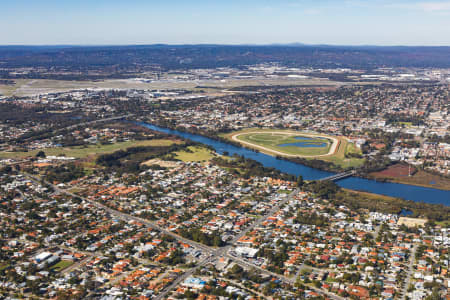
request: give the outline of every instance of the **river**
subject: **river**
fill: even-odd
[[[296,175],[302,175],[305,180],[317,180],[332,175],[333,173],[328,172],[309,167],[296,163],[277,158],[263,153],[257,152],[241,147],[236,146],[208,138],[203,136],[157,126],[149,123],[139,122],[139,124],[153,130],[182,137],[197,142],[211,146],[220,154],[227,152],[231,155],[236,154],[259,162],[266,167],[272,167],[286,173]],[[443,204],[450,207],[450,191],[436,189],[396,183],[382,182],[356,177],[350,177],[335,182],[340,186],[345,188],[379,194],[411,200],[418,202],[423,202],[435,204]]]

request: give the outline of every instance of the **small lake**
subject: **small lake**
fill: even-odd
[[[290,143],[280,144],[276,146],[284,147],[293,146],[303,148],[324,148],[327,146],[327,142],[316,143],[317,139],[318,138],[302,137],[295,137],[296,140],[300,140],[300,142]],[[311,142],[311,141],[315,141],[316,142]]]
[[[327,177],[333,175],[333,173],[328,172],[309,167],[296,163],[277,158],[260,152],[256,152],[252,150],[222,142],[199,135],[193,134],[186,132],[160,127],[152,124],[141,122],[136,123],[152,130],[174,135],[213,147],[217,153],[222,154],[227,151],[229,155],[236,154],[259,162],[266,167],[271,167],[281,171],[295,176],[302,175],[305,180],[315,180]],[[355,177],[349,177],[336,182],[339,186],[350,189],[362,191],[410,200],[418,202],[423,202],[435,204],[442,204],[450,206],[450,191],[436,189],[410,185],[386,182],[380,182],[363,178]]]

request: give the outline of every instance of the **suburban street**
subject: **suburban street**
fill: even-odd
[[[229,245],[219,248],[214,248],[192,241],[172,232],[162,228],[153,222],[112,209],[98,202],[72,193],[48,182],[44,182],[56,191],[60,193],[79,198],[90,203],[96,207],[104,210],[110,214],[124,221],[134,221],[139,222],[148,227],[159,231],[193,247],[200,249],[205,252],[206,257],[202,260],[198,262],[196,267],[189,269],[175,280],[168,286],[161,291],[155,299],[162,299],[178,286],[183,281],[194,273],[196,269],[216,260],[221,257],[225,256],[239,265],[249,268],[254,268],[264,273],[272,276],[290,284],[295,284],[296,278],[289,278],[285,276],[268,271],[242,259],[229,254],[230,245],[236,243],[239,239],[252,230],[263,223],[269,217],[277,212],[284,205],[294,198],[298,194],[299,189],[295,190],[284,199],[278,203],[268,212],[250,225],[239,234],[232,239]],[[325,294],[332,298],[337,300],[342,298],[324,290],[309,286],[313,290],[319,293]],[[29,174],[22,174],[40,184],[40,179]]]
[[[338,1],[176,1],[74,1],[24,1],[5,1],[0,44],[0,299],[187,300],[395,299],[408,300],[445,299],[450,291],[450,194],[450,0]]]
[[[406,299],[406,296],[407,290],[411,281],[412,276],[414,271],[413,267],[414,265],[415,257],[418,245],[416,244],[415,244],[411,252],[409,259],[408,269],[406,271],[406,276],[401,294],[402,294],[402,299]]]

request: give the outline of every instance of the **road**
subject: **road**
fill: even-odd
[[[62,270],[61,273],[62,274],[64,275],[69,273],[76,269],[77,269],[81,266],[87,263],[92,257],[94,256],[90,255],[76,262],[70,266]]]
[[[302,263],[299,267],[296,273],[295,278],[298,278],[299,277],[301,272],[306,268],[308,268],[305,265],[304,261],[308,260],[309,258],[310,260],[310,254],[308,254],[306,258],[304,258]]]
[[[178,277],[169,285],[164,288],[155,298],[155,300],[159,300],[163,299],[173,290],[181,283],[187,278],[193,275],[197,269],[197,268],[202,267],[213,261],[211,258],[214,256],[210,256],[205,259],[200,262],[199,262],[197,266],[188,270],[183,274]]]
[[[265,295],[257,291],[250,289],[249,288],[234,280],[227,279],[224,281],[227,281],[233,284],[234,285],[239,287],[244,290],[250,291],[258,296],[262,299],[273,299],[272,297],[268,297]]]
[[[172,232],[162,228],[153,222],[115,210],[94,200],[83,197],[62,189],[48,182],[43,181],[57,192],[81,199],[106,212],[113,216],[125,221],[135,221],[141,223],[145,226],[159,231],[193,247],[198,248],[204,251],[206,255],[204,259],[198,262],[196,267],[189,269],[183,274],[178,277],[169,285],[162,290],[155,299],[159,300],[163,299],[183,281],[194,273],[197,268],[202,267],[216,260],[221,257],[225,256],[236,263],[251,268],[255,268],[284,282],[291,284],[295,284],[295,279],[289,278],[285,276],[268,271],[242,259],[228,254],[231,245],[219,248],[214,248],[192,241]],[[232,239],[231,244],[235,243],[243,236],[261,224],[278,211],[284,205],[294,198],[298,193],[300,189],[296,189],[284,199],[278,203],[269,211]],[[331,298],[337,300],[344,299],[327,291],[313,287],[308,287],[319,293],[325,294]],[[22,174],[39,184],[42,180],[27,173]]]
[[[288,202],[290,200],[297,194],[299,190],[295,190],[285,199],[281,201],[262,217],[254,222],[240,233],[233,238],[230,243],[232,244],[236,243],[239,239],[252,230],[257,226],[263,223],[268,217],[272,215],[279,210],[281,206]],[[220,257],[227,256],[234,261],[237,259],[227,254],[228,250],[230,249],[230,245],[217,249],[210,254],[211,255],[199,263],[199,266],[203,266],[210,262],[214,261]],[[161,292],[156,299],[163,299],[171,290],[175,289],[177,285],[193,274],[196,268],[193,268],[179,277],[169,286]]]
[[[293,279],[264,269],[238,257],[228,254],[228,250],[232,247],[229,245],[224,247],[217,249],[208,257],[199,263],[199,267],[203,266],[210,262],[214,261],[220,257],[225,256],[236,263],[244,267],[257,269],[261,272],[279,279],[290,284],[295,284],[296,278]],[[278,211],[284,205],[294,198],[300,190],[296,189],[283,200],[278,203],[268,212],[244,230],[238,235],[234,237],[230,244],[236,243],[243,236],[261,224]],[[191,269],[179,277],[170,285],[163,289],[159,295],[155,299],[159,300],[162,299],[182,282],[194,273],[197,267]],[[339,300],[345,299],[321,289],[313,287],[308,287],[319,293],[325,294],[332,299]]]
[[[377,240],[381,232],[380,233],[381,229],[381,223],[379,226],[378,224],[375,230],[375,234],[374,239]]]
[[[67,130],[69,130],[77,128],[77,127],[102,122],[112,121],[134,116],[134,114],[128,114],[124,115],[118,116],[102,119],[99,119],[92,121],[85,122],[79,123],[62,128],[54,130],[53,133],[55,134],[62,131]],[[33,137],[31,137],[27,139],[31,139]]]
[[[311,134],[298,132],[296,133],[292,132],[280,131],[253,131],[249,132],[239,133],[232,135],[232,140],[240,143],[250,147],[251,148],[255,148],[277,155],[288,157],[302,157],[306,158],[311,157],[316,157],[329,156],[334,154],[337,150],[339,144],[339,140],[333,137],[316,134]],[[300,135],[310,137],[320,137],[332,140],[333,142],[327,154],[313,155],[308,155],[290,154],[282,152],[262,146],[252,143],[247,142],[237,138],[241,135],[251,134],[252,133],[274,133],[290,135]]]
[[[240,238],[244,236],[249,232],[253,230],[256,227],[260,225],[265,221],[267,220],[267,218],[278,212],[280,208],[291,200],[297,195],[300,190],[299,189],[295,189],[283,200],[276,204],[273,208],[260,218],[254,222],[248,227],[245,229],[239,234],[234,237],[230,242],[230,244],[233,244],[237,242]]]
[[[408,270],[406,272],[406,277],[405,279],[403,288],[401,294],[402,292],[402,299],[406,299],[406,296],[407,290],[411,281],[412,274],[413,272],[413,268],[415,259],[416,251],[418,246],[419,245],[415,244],[414,245],[409,258]]]
[[[141,218],[124,213],[113,209],[94,200],[79,196],[66,190],[62,189],[57,186],[45,181],[45,183],[53,188],[57,192],[81,199],[89,203],[98,208],[103,210],[112,215],[126,222],[131,221],[135,221],[141,223],[146,226],[159,231],[176,239],[182,242],[211,253],[211,248],[203,244],[192,241],[172,232],[162,228],[154,222]],[[35,182],[40,184],[41,180],[33,175],[28,174],[22,174]]]
[[[66,130],[68,130],[76,128],[80,126],[98,123],[101,122],[111,121],[125,118],[130,117],[135,115],[133,114],[128,114],[124,115],[113,117],[103,119],[93,120],[95,121],[84,122],[76,124],[63,128],[56,130],[55,132]]]
[[[279,279],[284,282],[291,284],[295,284],[296,282],[296,278],[290,278],[267,270],[253,264],[242,259],[228,254],[227,257],[231,259],[240,265],[248,268],[252,268],[256,269],[261,272]],[[309,288],[320,294],[324,294],[331,298],[331,299],[340,300],[344,300],[345,298],[336,295],[325,290],[321,289],[308,285],[308,289]]]

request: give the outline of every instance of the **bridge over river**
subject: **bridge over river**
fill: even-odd
[[[319,181],[324,181],[326,180],[335,181],[349,177],[350,177],[356,174],[358,172],[355,170],[350,170],[352,171],[341,172],[343,173],[334,174],[334,175],[319,179]]]
[[[357,190],[386,195],[386,196],[397,197],[415,201],[439,204],[450,205],[450,191],[422,187],[388,182],[380,182],[363,178],[352,176],[352,173],[338,174],[334,174],[315,169],[296,163],[251,150],[208,138],[204,136],[161,127],[152,124],[141,122],[136,122],[136,124],[141,125],[153,130],[175,135],[213,147],[219,154],[227,152],[229,156],[235,154],[260,162],[263,166],[274,168],[282,172],[296,176],[302,175],[305,180],[323,180],[332,177],[331,180],[338,180],[337,184],[342,187],[349,189]]]

